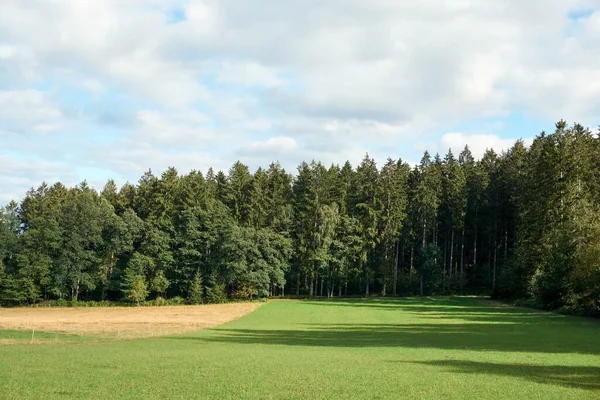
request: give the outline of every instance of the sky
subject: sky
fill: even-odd
[[[85,180],[99,190],[110,177],[119,183],[136,182],[148,168],[158,175],[171,165],[183,174],[193,169],[205,172],[210,166],[225,171],[238,159],[254,169],[278,161],[291,173],[302,160],[319,160],[328,163],[359,162],[367,153],[382,165],[387,157],[418,163],[424,150],[445,154],[450,147],[457,154],[467,143],[477,157],[490,147],[499,152],[510,147],[517,138],[529,141],[541,131],[553,131],[556,121],[578,122],[595,130],[600,122],[600,0],[306,0],[284,1],[248,0],[1,0],[0,5],[0,203],[21,199],[29,188],[58,181],[70,186]]]

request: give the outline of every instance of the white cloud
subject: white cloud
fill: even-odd
[[[277,76],[277,73],[275,69],[267,67],[255,62],[238,62],[224,61],[218,68],[218,81],[224,83],[235,84],[243,86],[250,85],[279,86],[283,84],[283,80]]]
[[[513,146],[516,140],[521,138],[501,138],[497,135],[493,134],[448,133],[445,133],[438,141],[432,142],[421,143],[414,147],[423,152],[427,149],[432,155],[438,153],[443,156],[450,150],[456,156],[468,145],[471,152],[476,159],[480,159],[488,149],[493,149],[497,154],[507,150]],[[525,144],[529,144],[528,139]]]
[[[169,167],[175,166],[180,173],[187,173],[192,170],[198,170],[204,173],[211,167],[216,171],[221,170],[227,171],[233,162],[229,160],[223,160],[217,156],[207,153],[198,151],[180,152],[166,152],[154,147],[142,145],[133,149],[124,150],[118,149],[108,154],[94,154],[96,157],[101,156],[103,165],[113,171],[112,177],[116,178],[119,182],[124,183],[125,181],[136,182],[143,172],[151,169],[155,175],[159,175]]]
[[[58,128],[58,122],[62,117],[62,113],[47,97],[44,92],[31,89],[26,90],[0,90],[0,131],[4,130],[15,131],[21,133],[28,133],[32,130],[44,133],[49,132]]]
[[[12,200],[19,200],[23,198],[27,190],[33,187],[37,187],[44,181],[49,184],[59,181],[72,185],[77,183],[73,175],[64,164],[47,162],[35,160],[20,161],[8,156],[0,154],[0,165],[2,165],[2,169],[0,169],[0,203],[6,203]]]
[[[500,118],[516,111],[537,120],[552,121],[562,118],[595,126],[600,118],[600,0],[493,0],[482,2],[463,0],[409,2],[394,0],[299,0],[291,3],[256,0],[49,1],[3,0],[0,5],[0,137],[12,151],[32,152],[54,163],[70,163],[71,169],[90,164],[136,178],[146,167],[175,165],[182,170],[204,167],[208,161],[226,169],[238,155],[254,164],[266,165],[276,156],[289,168],[303,159],[318,159],[328,162],[359,161],[367,150],[379,160],[389,156],[409,157],[424,145],[441,152],[468,144],[477,155],[490,146],[500,150],[513,144],[508,134],[451,133],[438,138],[433,135],[474,119]],[[103,133],[107,125],[120,130],[99,147],[87,142]],[[63,140],[50,143],[52,153],[36,142],[35,135],[63,136]],[[185,20],[170,24],[165,13],[174,8],[184,9]],[[70,96],[74,87],[94,98]],[[592,10],[578,18],[569,18],[570,12]],[[71,134],[77,146],[65,138]]]
[[[144,144],[161,146],[166,146],[170,148],[201,148],[210,147],[213,142],[217,139],[216,133],[211,129],[205,126],[207,119],[204,115],[198,112],[189,110],[173,113],[168,115],[154,111],[140,110],[137,115],[139,123],[139,127],[132,140],[140,144]],[[131,143],[132,147],[137,144]]]

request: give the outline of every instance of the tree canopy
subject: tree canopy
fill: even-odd
[[[250,298],[289,294],[315,296],[491,293],[495,297],[528,298],[547,308],[600,309],[600,140],[598,135],[578,124],[570,126],[561,120],[553,133],[540,133],[528,148],[521,140],[500,154],[490,149],[477,161],[466,146],[457,156],[450,150],[443,156],[426,152],[417,166],[390,157],[380,166],[367,154],[356,168],[349,164],[326,166],[316,161],[302,162],[295,174],[287,173],[278,162],[252,172],[239,160],[226,172],[209,169],[205,175],[196,170],[182,176],[173,166],[158,176],[148,169],[136,184],[117,185],[110,179],[99,193],[84,182],[70,189],[59,182],[30,189],[20,203],[11,202],[0,210],[0,303],[10,305],[56,299],[128,301],[138,303],[148,299],[180,297],[191,303],[218,302],[231,298]]]

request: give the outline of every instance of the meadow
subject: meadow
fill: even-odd
[[[25,339],[21,343],[0,346],[0,399],[120,398],[125,399],[322,399],[345,398],[386,399],[408,398],[433,399],[493,398],[501,399],[599,399],[600,392],[600,321],[508,306],[480,298],[446,297],[360,300],[275,300],[238,319],[213,328],[167,336],[116,341],[66,342],[58,341],[48,344],[29,344]],[[20,337],[16,330],[0,331],[0,339]]]

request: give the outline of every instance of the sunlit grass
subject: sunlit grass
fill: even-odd
[[[177,336],[106,343],[59,344],[54,346],[13,345],[0,347],[0,398],[195,398],[266,399],[399,398],[448,399],[480,398],[509,399],[598,399],[600,393],[600,321],[506,306],[475,298],[413,298],[393,300],[275,301],[238,320],[213,329]]]

